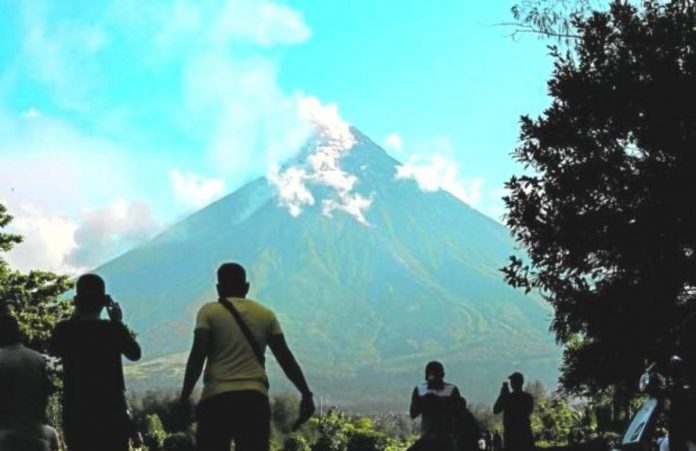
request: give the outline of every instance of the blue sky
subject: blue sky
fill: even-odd
[[[27,241],[6,257],[16,267],[75,272],[95,265],[138,243],[187,214],[261,175],[293,154],[310,132],[301,110],[311,105],[315,115],[332,117],[335,107],[343,120],[356,126],[408,167],[425,189],[446,189],[495,219],[502,214],[501,190],[503,182],[519,169],[509,156],[517,141],[520,114],[539,114],[547,104],[546,83],[552,65],[543,42],[530,37],[513,41],[507,30],[493,25],[508,18],[513,2],[413,1],[314,1],[228,0],[139,2],[135,0],[84,1],[0,0],[0,163],[0,199],[16,217],[13,228],[27,236]]]

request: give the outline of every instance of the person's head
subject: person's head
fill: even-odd
[[[432,382],[443,381],[445,374],[443,364],[437,361],[431,361],[426,365],[425,372],[425,377],[428,382]]]
[[[21,342],[22,338],[18,322],[10,313],[5,311],[6,312],[0,312],[0,348],[17,344]]]
[[[76,291],[75,302],[79,309],[87,313],[98,313],[106,304],[106,293],[104,280],[99,276],[95,274],[86,274],[79,277],[76,283]]]
[[[510,383],[513,390],[514,391],[521,391],[523,387],[524,383],[524,377],[520,372],[516,372],[509,376]]]
[[[240,264],[234,263],[224,263],[218,268],[217,275],[217,286],[218,294],[222,297],[237,297],[244,298],[247,294],[249,290],[249,283],[246,278],[246,271]]]

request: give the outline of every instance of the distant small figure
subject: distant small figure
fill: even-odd
[[[198,312],[192,348],[188,360],[180,401],[182,406],[186,406],[205,365],[204,386],[197,412],[197,449],[204,451],[228,451],[233,439],[236,451],[265,451],[269,450],[270,426],[270,407],[268,397],[268,380],[265,368],[265,350],[268,345],[286,375],[301,393],[302,397],[297,427],[310,418],[315,409],[313,397],[300,367],[288,346],[277,318],[271,310],[256,302],[246,298],[249,288],[245,269],[237,263],[224,263],[217,271],[219,301],[204,304]]]
[[[481,451],[485,451],[487,447],[487,443],[484,436],[481,436],[478,441],[478,449]]]
[[[492,449],[492,435],[490,431],[489,430],[485,430],[483,434],[483,437],[485,441],[485,448],[487,451],[491,451]]]
[[[4,311],[0,313],[0,450],[6,451],[23,450],[59,451],[60,447],[56,429],[44,424],[45,414],[49,390],[45,359],[41,354],[25,347],[22,342],[19,326],[15,318]]]
[[[531,427],[530,417],[533,410],[533,396],[523,391],[524,379],[523,374],[516,372],[509,377],[512,393],[507,382],[504,382],[499,396],[494,406],[493,410],[495,414],[503,413],[504,439],[504,443],[506,450],[515,451],[531,451],[534,447],[534,442]]]
[[[122,322],[122,311],[106,292],[104,280],[96,274],[87,274],[79,277],[76,284],[75,311],[71,318],[58,324],[53,332],[51,343],[51,351],[62,360],[64,370],[63,411],[63,426],[66,443],[70,451],[128,451],[131,425],[128,415],[121,355],[135,361],[141,358],[141,349],[126,326]],[[111,320],[100,320],[100,314],[105,307]]]
[[[503,449],[503,440],[502,436],[498,430],[495,430],[492,437],[491,448],[494,451],[499,451]]]
[[[443,365],[436,361],[430,361],[425,368],[425,381],[414,388],[410,408],[410,416],[414,419],[421,415],[421,423],[422,431],[421,438],[409,449],[413,451],[450,451],[455,448],[454,426],[456,422],[456,415],[461,405],[461,396],[458,388],[454,385],[444,381],[445,374]]]
[[[662,432],[661,436],[658,440],[657,442],[658,448],[659,451],[670,451],[669,442],[669,436],[668,432],[664,429],[660,432]]]

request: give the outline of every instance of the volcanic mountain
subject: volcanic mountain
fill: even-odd
[[[274,309],[315,393],[331,403],[364,409],[406,408],[412,386],[421,380],[426,362],[437,359],[445,363],[448,380],[458,384],[468,399],[492,402],[502,379],[517,369],[550,385],[555,382],[559,353],[548,331],[551,312],[542,301],[507,287],[499,270],[514,251],[514,243],[505,227],[444,191],[424,192],[413,179],[399,177],[401,164],[355,128],[321,129],[297,157],[178,223],[146,243],[96,269],[106,279],[111,293],[123,306],[128,324],[137,332],[144,349],[144,362],[127,368],[130,388],[174,388],[180,385],[197,309],[204,303],[215,299],[215,271],[221,262],[236,261],[246,266],[252,287],[249,295]],[[289,388],[271,357],[270,365],[272,390]]]

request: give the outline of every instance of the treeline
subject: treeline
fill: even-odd
[[[298,431],[291,431],[299,410],[299,399],[289,394],[282,394],[271,397],[272,419],[272,437],[271,450],[276,451],[393,451],[406,450],[420,435],[420,421],[411,419],[406,412],[371,414],[351,413],[336,407],[331,407],[320,412]],[[541,382],[537,381],[527,385],[526,389],[535,399],[535,408],[532,417],[532,426],[537,446],[541,447],[588,446],[594,449],[607,449],[618,442],[621,425],[612,415],[611,396],[591,401],[566,397],[556,393],[549,394]],[[195,425],[193,412],[182,412],[175,392],[150,391],[141,396],[132,396],[129,401],[135,423],[142,434],[147,450],[184,451],[194,449]],[[502,432],[501,416],[493,415],[491,406],[484,404],[476,404],[469,407],[477,421],[481,431]]]
[[[411,420],[407,413],[390,413],[371,415],[354,414],[334,407],[329,408],[314,417],[298,431],[291,430],[299,412],[299,402],[293,395],[282,394],[271,397],[271,451],[371,451],[384,450],[397,451],[406,449],[417,439],[420,429],[419,422]],[[133,396],[129,400],[135,424],[142,434],[146,450],[187,451],[194,449],[195,425],[193,411],[182,412],[175,392],[164,392],[150,391],[141,396]]]

